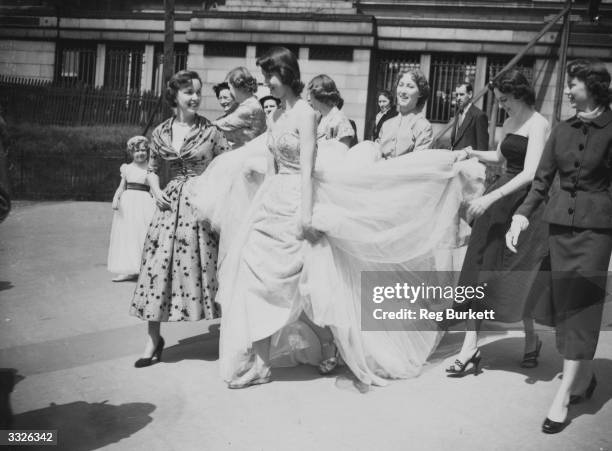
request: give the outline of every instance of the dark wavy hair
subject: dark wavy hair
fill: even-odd
[[[198,73],[194,71],[182,70],[172,76],[168,82],[165,92],[165,99],[171,107],[177,107],[176,99],[178,92],[182,89],[193,85],[193,80],[198,80],[202,86],[202,81]]]
[[[309,83],[307,89],[307,90],[313,98],[324,104],[332,107],[337,106],[341,103],[344,103],[333,79],[327,75],[323,74],[314,77]]]
[[[221,91],[225,90],[229,90],[229,84],[226,82],[222,82],[213,86],[213,88],[212,88],[215,93],[215,95],[217,98],[218,99],[220,95]]]
[[[612,99],[612,95],[610,91],[611,76],[605,65],[600,61],[596,59],[577,59],[568,63],[566,67],[568,78],[577,78],[585,83],[587,89],[598,106],[608,106]]]
[[[421,70],[417,69],[410,69],[400,73],[396,83],[395,90],[397,94],[397,86],[404,75],[410,75],[413,79],[416,84],[419,91],[420,96],[417,102],[417,108],[421,108],[426,102],[430,96],[431,90],[427,79]]]
[[[510,70],[502,75],[491,84],[491,88],[497,88],[502,94],[511,94],[515,99],[520,100],[531,106],[535,105],[535,91],[525,76],[519,70]]]
[[[258,87],[257,81],[248,70],[247,68],[241,66],[233,69],[228,73],[225,80],[235,88],[244,90],[253,94],[257,91]]]
[[[257,59],[256,64],[265,72],[270,74],[273,73],[278,76],[282,83],[290,87],[295,95],[299,95],[304,88],[304,84],[301,80],[300,71],[297,58],[289,49],[282,47],[273,47],[267,51],[264,55]]]
[[[395,105],[395,100],[392,94],[389,90],[383,89],[378,91],[376,97],[376,98],[378,102],[378,98],[382,95],[386,97],[389,100],[390,104],[390,110],[391,108],[392,110]]]

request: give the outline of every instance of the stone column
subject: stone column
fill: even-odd
[[[104,84],[105,62],[106,52],[106,45],[103,43],[97,43],[97,51],[95,73],[95,87],[102,87]]]

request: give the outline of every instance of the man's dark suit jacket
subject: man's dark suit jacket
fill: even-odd
[[[466,113],[466,117],[457,131],[453,128],[451,136],[451,150],[459,150],[464,148],[470,146],[475,150],[488,150],[488,143],[489,139],[487,115],[481,110],[474,105],[470,105]]]

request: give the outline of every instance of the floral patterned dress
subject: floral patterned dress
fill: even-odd
[[[193,321],[219,317],[218,305],[214,302],[218,284],[216,274],[218,239],[209,226],[196,220],[190,204],[189,185],[195,176],[201,175],[214,157],[230,148],[223,134],[205,118],[197,115],[195,123],[187,135],[180,149],[172,148],[172,118],[159,125],[153,132],[149,171],[158,174],[161,161],[167,161],[170,179],[164,190],[171,202],[171,209],[164,210],[157,209],[151,222],[143,250],[141,268],[129,314],[150,321]]]

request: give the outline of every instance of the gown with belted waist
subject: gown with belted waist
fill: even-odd
[[[164,210],[156,209],[144,245],[141,268],[135,292],[131,303],[130,314],[149,321],[192,321],[219,317],[218,307],[214,302],[218,284],[216,274],[218,239],[207,223],[196,221],[191,207],[189,186],[195,177],[203,173],[215,156],[229,149],[225,136],[204,117],[198,116],[179,150],[172,147],[172,126],[175,118],[168,119],[157,127],[152,134],[149,172],[158,174],[162,159],[168,164],[170,180],[163,191],[170,200],[170,209]]]

